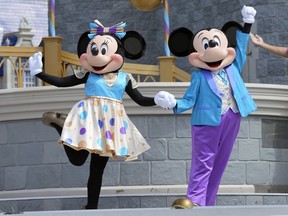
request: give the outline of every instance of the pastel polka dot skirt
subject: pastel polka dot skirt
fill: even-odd
[[[67,145],[77,150],[85,149],[92,153],[96,153],[102,156],[106,156],[115,158],[119,157],[123,157],[127,160],[137,159],[137,156],[146,151],[150,148],[145,139],[131,121],[125,111],[121,101],[103,97],[89,97],[75,104],[68,115],[65,122],[59,143]]]

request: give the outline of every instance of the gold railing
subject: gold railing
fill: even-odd
[[[36,52],[41,51],[43,51],[43,49],[38,47],[18,47],[0,46],[0,57],[1,55],[2,59],[0,62],[0,67],[4,65],[4,62],[9,62],[11,65],[17,77],[17,87],[22,89],[23,85],[23,79],[24,71],[27,69],[28,65],[28,58]]]
[[[17,77],[17,87],[19,88],[23,87],[23,77],[24,71],[28,69],[28,58],[36,52],[40,51],[43,53],[44,61],[44,72],[61,77],[67,76],[68,74],[81,69],[81,67],[78,56],[75,54],[67,52],[62,50],[62,44],[63,38],[59,37],[43,37],[43,47],[20,47],[0,46],[0,56],[3,58],[0,62],[0,68],[6,61],[10,62]],[[190,75],[184,71],[175,66],[175,57],[171,56],[162,56],[158,57],[159,65],[134,64],[126,62],[121,70],[133,74],[138,82],[174,82],[179,81],[186,82],[190,82]]]

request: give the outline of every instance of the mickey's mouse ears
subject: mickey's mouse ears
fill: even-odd
[[[170,50],[173,55],[180,57],[188,56],[192,51],[193,50],[192,45],[194,34],[188,29],[184,27],[182,27],[177,29],[176,29],[171,33],[169,37],[168,44]]]
[[[229,44],[230,47],[234,47],[235,48],[237,44],[236,37],[236,31],[238,30],[242,31],[243,29],[242,25],[234,21],[230,21],[226,23],[223,26],[221,30],[224,32],[228,40]]]

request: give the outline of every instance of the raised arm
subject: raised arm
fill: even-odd
[[[244,5],[241,11],[242,17],[244,24],[243,29],[243,33],[249,34],[253,23],[255,22],[255,18],[257,11],[252,7]]]
[[[29,62],[30,74],[33,76],[35,76],[43,81],[55,86],[60,87],[68,87],[78,85],[86,82],[87,79],[89,74],[87,72],[86,75],[81,79],[79,79],[74,75],[69,76],[61,78],[56,76],[50,75],[42,71],[43,64],[42,61],[42,54],[40,51],[29,58]]]
[[[236,34],[236,42],[237,44],[235,49],[236,53],[236,57],[234,61],[234,63],[240,73],[242,72],[242,69],[246,61],[246,53],[247,47],[249,40],[249,35],[252,25],[255,21],[256,10],[252,7],[244,5],[241,11],[242,17],[244,24],[242,31],[237,31]]]

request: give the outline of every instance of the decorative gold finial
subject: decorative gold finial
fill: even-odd
[[[132,5],[137,9],[143,11],[151,11],[157,8],[163,1],[164,0],[129,0]]]

